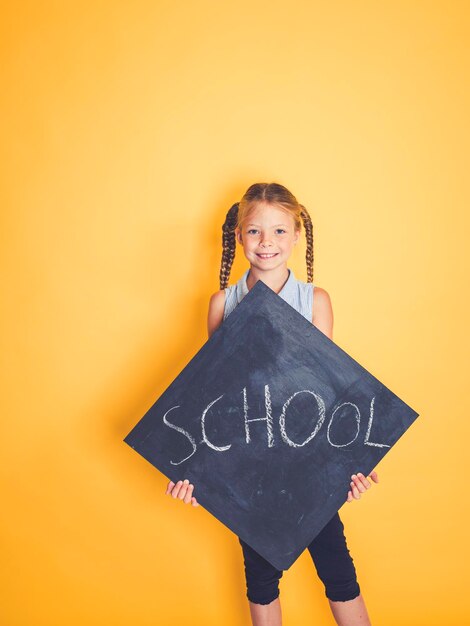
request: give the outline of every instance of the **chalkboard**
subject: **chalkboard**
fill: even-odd
[[[419,415],[263,282],[259,280],[125,438],[125,442],[174,482],[187,478],[195,485],[194,494],[201,505],[278,569],[287,570],[347,499],[351,474],[359,472],[368,475]]]

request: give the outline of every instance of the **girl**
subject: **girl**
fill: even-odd
[[[330,298],[326,290],[313,285],[313,238],[312,223],[306,208],[282,185],[275,183],[258,183],[250,186],[239,203],[235,203],[228,212],[223,227],[223,252],[220,273],[220,290],[211,296],[208,315],[208,335],[212,334],[258,280],[262,281],[303,315],[332,340],[333,315]],[[356,576],[356,570],[343,533],[344,526],[337,512],[307,548],[323,585],[336,623],[341,626],[371,625]],[[281,626],[281,615],[279,580],[284,573],[275,568],[239,537],[243,553],[247,593],[253,626]],[[297,280],[287,263],[293,248],[299,240],[302,221],[305,229],[307,244],[306,259],[308,283]],[[200,506],[193,494],[195,486],[187,480],[168,483],[166,494],[195,506]],[[227,286],[237,241],[242,247],[250,267],[235,285]],[[372,485],[362,473],[353,474],[346,502],[357,500]],[[378,475],[374,470],[369,477],[377,483]]]

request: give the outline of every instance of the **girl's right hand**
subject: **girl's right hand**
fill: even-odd
[[[196,499],[192,494],[194,489],[194,485],[189,483],[188,478],[183,481],[179,481],[175,484],[174,482],[170,480],[166,490],[165,495],[170,495],[174,498],[177,498],[184,501],[184,503],[188,504],[190,503],[194,506],[200,506]]]

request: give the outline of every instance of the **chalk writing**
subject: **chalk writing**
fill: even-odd
[[[282,441],[292,448],[302,447],[309,443],[320,431],[326,419],[326,411],[325,402],[319,394],[309,389],[302,389],[289,396],[282,408],[279,418],[279,429]],[[333,411],[328,423],[326,437],[330,445],[337,448],[342,448],[352,445],[359,437],[361,422],[361,413],[359,407],[354,403],[346,401],[337,405]],[[309,394],[314,400],[314,406],[318,416],[314,429],[303,442],[294,442],[287,433],[287,411],[293,400],[298,394]],[[267,383],[264,387],[264,394],[266,417],[248,418],[249,410],[246,387],[243,388],[243,408],[245,435],[245,442],[250,445],[251,439],[249,423],[260,421],[266,421],[267,443],[269,448],[275,446],[274,435],[274,419],[272,414],[271,393]],[[346,443],[337,443],[332,440],[331,429],[337,412],[347,406],[352,407],[353,416],[356,426],[356,431],[354,437]],[[173,465],[179,465],[191,458],[197,450],[196,440],[187,430],[170,422],[167,417],[170,412],[181,407],[176,405],[166,411],[163,417],[163,423],[171,429],[181,434],[188,440],[192,447],[192,452],[184,458],[178,461],[169,461]],[[204,444],[215,451],[222,452],[230,449],[232,444],[218,446],[210,441],[206,431],[206,415],[213,405],[224,397],[224,393],[208,404],[203,410],[200,421],[202,438],[199,443]],[[363,445],[389,449],[390,445],[371,441],[370,439],[374,416],[375,395],[370,401],[367,427],[364,439]]]

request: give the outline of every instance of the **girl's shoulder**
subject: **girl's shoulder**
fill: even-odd
[[[298,286],[301,290],[306,292],[309,291],[313,292],[316,288],[316,285],[313,284],[315,283],[303,281],[296,278],[296,282]]]
[[[326,301],[324,300],[330,301],[330,297],[328,291],[324,288],[318,286],[311,283],[306,283],[309,284],[312,288],[313,289],[314,288],[315,297],[319,299],[321,301]]]
[[[223,309],[227,299],[236,292],[237,284],[232,284],[211,294],[209,301],[209,307],[221,308]]]
[[[226,290],[225,289],[221,289],[211,294],[209,301],[209,309],[213,308],[218,309],[223,308],[225,301],[226,293],[225,295]]]
[[[315,294],[315,298],[318,298],[321,302],[329,299],[329,295],[328,291],[324,288],[320,287],[315,284],[311,282],[301,281],[303,280],[296,279],[299,289],[305,293]]]

